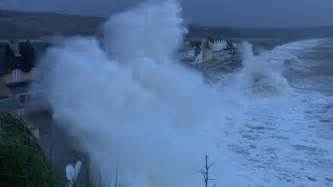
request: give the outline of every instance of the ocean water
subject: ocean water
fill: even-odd
[[[250,70],[253,72],[268,71],[270,76],[277,71],[280,76],[277,81],[271,78],[267,83],[277,85],[282,77],[286,80],[288,86],[279,86],[275,88],[259,85],[259,92],[242,94],[242,106],[246,103],[246,107],[239,109],[235,117],[229,117],[229,125],[224,126],[222,143],[227,151],[233,153],[229,163],[237,162],[238,171],[236,177],[234,172],[229,179],[231,183],[226,182],[225,185],[242,186],[332,186],[333,161],[333,96],[332,88],[333,82],[333,60],[331,52],[333,48],[333,39],[312,39],[310,40],[296,41],[280,45],[271,50],[262,49],[258,56],[253,57],[252,64],[259,64],[258,70]],[[221,75],[221,80],[226,90],[230,89],[228,82],[236,77],[244,71],[243,69],[238,72],[227,75]],[[236,178],[238,182],[231,182]]]
[[[332,43],[331,39],[317,39],[289,42],[270,49],[264,49],[245,41],[241,44],[242,67],[235,72],[214,72],[214,84],[208,84],[202,72],[186,67],[174,58],[174,53],[182,43],[186,31],[181,16],[181,8],[177,2],[172,0],[161,3],[145,3],[135,8],[111,17],[104,27],[105,39],[101,42],[94,38],[86,38],[78,37],[64,40],[49,50],[41,61],[39,86],[45,86],[47,97],[54,112],[54,118],[59,126],[79,142],[79,148],[86,153],[90,160],[91,174],[98,174],[99,184],[105,186],[113,185],[118,172],[118,187],[198,187],[203,186],[202,176],[197,171],[203,167],[205,155],[209,155],[209,161],[215,163],[210,171],[212,179],[211,185],[236,187],[251,186],[285,187],[294,186],[333,186],[333,137],[332,116],[333,110],[331,56]]]

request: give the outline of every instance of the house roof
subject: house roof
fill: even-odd
[[[18,45],[24,44],[24,43],[28,41],[29,42],[31,43],[32,47],[36,50],[38,51],[36,52],[42,52],[44,51],[51,46],[51,42],[46,40],[18,40],[16,41]],[[9,40],[0,40],[0,46],[3,50],[10,42]]]
[[[23,108],[23,106],[18,103],[17,100],[10,98],[12,99],[4,99],[0,100],[0,112],[10,112],[18,110]]]
[[[41,40],[17,40],[16,43],[15,47],[12,47],[15,45],[10,45],[10,41],[6,40],[0,40],[0,74],[2,75],[9,72],[14,69],[21,69],[26,72],[31,70],[29,69],[30,65],[34,66],[36,62],[35,56],[36,57],[37,57],[41,55],[51,46],[49,42]],[[14,59],[15,63],[11,64],[10,66],[6,65],[5,61],[7,52],[11,49],[12,53],[13,51]],[[31,65],[29,60],[30,56],[23,58],[24,55],[14,55],[18,53],[22,53],[24,52],[25,54],[30,53],[28,54],[33,53],[34,59]],[[27,45],[27,42],[30,42],[31,45]],[[28,60],[28,65],[26,61],[26,60]]]

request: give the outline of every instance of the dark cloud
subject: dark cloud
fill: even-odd
[[[327,0],[214,0],[208,0],[207,2],[203,1],[194,1],[197,3],[188,3],[186,8],[188,15],[198,22],[202,23],[206,21],[206,18],[210,18],[209,24],[219,24],[243,26],[254,26],[258,27],[263,26],[298,26],[329,25],[333,25],[333,1]],[[201,16],[203,14],[206,16]]]
[[[96,15],[101,15],[105,16],[117,11],[120,11],[125,8],[132,6],[136,0],[0,0],[0,8],[21,10],[28,11],[46,11],[63,13],[70,14]]]
[[[187,20],[199,24],[220,25],[224,25],[248,27],[275,27],[306,26],[329,25],[333,25],[333,0],[182,0],[182,4],[184,8],[184,14]],[[106,16],[118,12],[135,5],[142,0],[0,0],[0,7],[2,8],[31,11],[48,11],[73,14],[96,15],[101,15]]]

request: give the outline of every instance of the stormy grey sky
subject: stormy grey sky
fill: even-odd
[[[187,21],[194,23],[208,25],[219,25],[245,27],[290,27],[313,26],[333,25],[333,0],[181,0],[184,10],[184,14]],[[138,2],[144,0],[0,0],[0,8],[30,11],[47,11],[64,13],[88,15],[109,15],[135,5]]]

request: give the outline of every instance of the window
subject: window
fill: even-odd
[[[19,98],[19,102],[20,104],[24,104],[26,100],[26,96],[24,95],[20,95]]]
[[[17,70],[13,70],[12,73],[12,80],[15,81],[19,81],[20,80],[22,75],[21,74],[21,70],[15,69]]]
[[[25,112],[24,108],[17,110],[16,113],[18,116],[22,118],[25,117]]]

